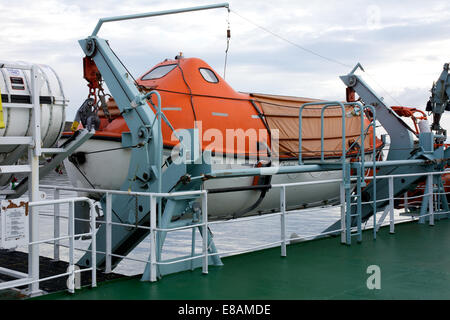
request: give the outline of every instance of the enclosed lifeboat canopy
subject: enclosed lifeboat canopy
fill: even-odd
[[[252,155],[262,144],[271,147],[271,137],[279,140],[279,158],[296,158],[298,154],[298,121],[299,109],[304,103],[321,101],[316,99],[236,92],[214,69],[201,59],[178,56],[174,59],[166,59],[142,75],[137,81],[139,89],[143,92],[157,89],[162,99],[162,110],[175,130],[194,128],[199,128],[202,150],[208,149],[216,154],[247,156]],[[320,122],[321,106],[307,107],[303,113],[302,133],[303,137],[302,150],[305,157],[316,158],[320,155]],[[324,144],[325,156],[340,156],[342,152],[341,108],[328,108],[325,112]],[[129,130],[112,97],[108,103],[109,118],[100,110],[101,127],[96,134],[97,138],[121,138],[121,133]],[[360,116],[355,114],[352,107],[346,109],[346,149],[359,138],[361,130]],[[171,148],[179,143],[169,126],[163,122],[163,139],[165,148]],[[369,129],[365,141],[366,151],[372,149],[372,129]],[[383,143],[377,139],[377,148]],[[244,138],[246,143],[238,141]],[[366,127],[369,122],[365,119]]]

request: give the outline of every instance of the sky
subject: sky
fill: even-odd
[[[109,41],[111,46],[136,78],[164,59],[173,57],[182,51],[185,57],[197,57],[206,61],[222,76],[224,68],[227,26],[229,21],[231,36],[225,80],[237,91],[266,93],[317,98],[330,100],[345,99],[345,87],[338,76],[349,72],[358,61],[367,71],[361,75],[389,105],[402,105],[423,108],[430,95],[429,89],[441,72],[444,63],[450,61],[450,3],[446,1],[396,1],[384,0],[372,1],[352,0],[330,1],[280,0],[276,1],[250,0],[229,0],[231,14],[225,9],[220,9],[104,24],[98,35]],[[99,18],[219,3],[223,1],[145,0],[16,0],[0,0],[0,60],[49,64],[59,75],[69,102],[67,120],[72,120],[78,108],[87,96],[88,89],[82,75],[82,51],[77,42],[91,34]]]

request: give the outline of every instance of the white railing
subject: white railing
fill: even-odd
[[[345,197],[343,197],[343,179],[332,179],[327,180],[272,185],[272,189],[280,189],[280,212],[257,216],[253,216],[230,220],[208,221],[207,207],[208,195],[207,191],[192,191],[169,193],[155,193],[133,192],[99,189],[79,188],[41,185],[41,188],[53,189],[55,193],[55,198],[59,198],[59,190],[66,190],[106,194],[106,204],[105,221],[97,221],[96,223],[106,224],[106,252],[85,249],[75,249],[87,252],[91,251],[94,257],[94,252],[105,255],[105,272],[111,272],[111,258],[115,257],[150,264],[150,281],[157,281],[157,266],[177,263],[197,259],[202,259],[202,273],[208,273],[208,258],[212,256],[225,256],[233,254],[239,254],[276,246],[281,246],[281,256],[287,256],[287,244],[296,240],[303,240],[329,234],[341,233],[341,242],[346,243],[346,232],[354,232],[356,227],[346,226],[346,208]],[[270,242],[244,249],[217,252],[213,253],[208,252],[208,237],[204,236],[202,242],[202,253],[168,261],[158,260],[156,252],[156,238],[159,232],[170,232],[195,228],[203,228],[202,234],[206,236],[209,226],[218,224],[237,223],[269,218],[280,216],[280,240]],[[290,187],[328,183],[340,183],[341,189],[341,199],[339,205],[341,209],[341,229],[311,235],[286,238],[286,232],[287,225],[286,216],[298,213],[304,213],[305,209],[287,211],[286,189]],[[157,213],[156,206],[158,199],[182,196],[197,195],[201,197],[201,222],[190,225],[173,228],[162,228],[157,225]],[[433,185],[432,180],[434,175],[442,175],[450,171],[427,173],[427,183],[431,191],[418,196],[408,197],[406,193],[402,198],[394,198],[394,178],[420,176],[424,174],[411,174],[376,176],[376,179],[389,179],[389,197],[385,199],[379,199],[374,202],[389,202],[378,222],[375,212],[373,227],[375,236],[380,227],[389,224],[391,233],[394,233],[395,223],[414,220],[414,216],[408,219],[394,219],[394,200],[401,200],[408,205],[408,200],[428,196],[429,206],[428,213],[418,217],[419,222],[423,222],[425,218],[429,216],[429,224],[433,226],[436,214],[448,214],[448,212],[435,213],[433,196],[441,196],[446,192],[441,194],[433,192]],[[149,230],[150,234],[150,251],[148,260],[138,259],[112,253],[112,225],[139,228]],[[144,196],[149,197],[150,205],[150,226],[142,226],[134,224],[112,222],[112,203],[111,198],[113,194],[119,194],[133,196]],[[59,244],[59,219],[63,218],[59,214],[59,202],[52,202],[55,206],[54,239],[50,239],[54,246],[54,259],[59,259],[59,247],[64,245]],[[326,210],[322,208],[310,208],[308,212],[318,212]],[[360,203],[373,205],[374,201]],[[389,213],[389,222],[383,222]],[[75,218],[75,220],[88,221],[84,219]],[[365,180],[370,180],[374,177],[366,177]]]
[[[157,281],[157,266],[202,259],[202,273],[208,273],[208,266],[209,258],[215,256],[219,257],[250,252],[267,248],[280,246],[282,256],[287,256],[287,244],[297,240],[304,240],[333,233],[341,233],[341,242],[346,243],[346,232],[354,232],[356,227],[346,226],[346,208],[345,197],[341,197],[340,209],[341,213],[341,228],[332,231],[315,234],[302,235],[287,237],[286,232],[288,225],[286,217],[293,214],[305,213],[305,209],[287,210],[286,189],[290,187],[317,184],[340,183],[342,196],[344,187],[342,178],[326,180],[272,185],[272,189],[279,189],[280,195],[280,212],[229,220],[209,221],[207,209],[208,194],[206,190],[168,193],[153,193],[133,192],[40,185],[41,189],[54,189],[54,199],[28,203],[30,208],[52,205],[54,210],[54,237],[41,240],[30,240],[27,247],[30,255],[39,257],[39,245],[53,245],[53,256],[54,260],[60,260],[60,247],[67,247],[69,251],[69,268],[67,272],[39,279],[39,264],[26,274],[0,267],[0,272],[19,279],[0,283],[0,290],[15,287],[34,284],[69,275],[68,291],[73,293],[75,289],[75,277],[77,273],[91,271],[92,284],[94,288],[97,282],[96,263],[97,254],[105,254],[105,273],[111,272],[111,257],[117,257],[127,260],[139,262],[150,265],[150,281]],[[214,252],[209,252],[208,236],[202,238],[202,254],[195,254],[194,242],[191,256],[172,259],[168,262],[158,258],[156,253],[158,232],[171,232],[196,228],[202,228],[202,234],[207,235],[209,227],[215,225],[248,222],[263,219],[273,218],[280,216],[280,236],[278,241],[272,241],[243,249]],[[450,171],[427,173],[427,192],[416,196],[394,198],[394,178],[417,176],[424,174],[412,174],[377,176],[376,179],[389,179],[389,197],[385,199],[379,199],[374,202],[389,202],[379,220],[374,219],[373,229],[375,235],[381,226],[389,224],[391,233],[394,233],[395,223],[418,219],[421,223],[425,222],[425,217],[429,217],[429,224],[434,225],[436,215],[448,214],[449,212],[436,212],[434,208],[436,198],[446,196],[446,192],[433,192],[433,176],[448,173]],[[162,228],[157,225],[157,205],[158,199],[183,196],[198,195],[201,201],[201,221],[194,224],[173,228]],[[149,259],[141,259],[114,254],[111,246],[113,234],[112,229],[113,225],[145,229],[149,231],[150,237],[150,246]],[[145,196],[149,198],[150,206],[150,226],[112,222],[112,194],[125,194],[131,196]],[[428,212],[421,215],[416,218],[402,219],[395,219],[394,212],[394,200],[403,201],[406,207],[409,199],[428,197]],[[86,197],[76,197],[60,199],[60,190],[67,190],[98,193],[106,195],[106,204],[105,221],[96,220],[96,213],[94,201]],[[75,250],[91,252],[91,267],[79,270],[75,266]],[[96,224],[106,224],[106,235],[105,252],[97,251],[96,236]],[[90,208],[90,214],[89,219],[75,218],[74,208],[75,202],[87,202]],[[92,240],[91,249],[75,248],[75,237],[90,236]],[[75,234],[75,221],[85,221],[90,223],[90,232]],[[68,219],[68,235],[61,235],[61,219]],[[69,211],[68,216],[61,216],[60,205],[69,203]],[[327,210],[322,207],[309,208],[308,213],[316,213]],[[33,210],[39,216],[47,216],[48,214]],[[63,239],[69,241],[67,246],[62,244]],[[389,213],[389,222],[383,222]],[[361,204],[373,204],[372,200]],[[34,232],[39,232],[39,228],[34,228]],[[374,177],[366,177],[367,181]]]
[[[382,202],[389,201],[389,203],[382,215],[379,222],[375,224],[376,226],[376,233],[387,215],[389,211],[390,222],[389,220],[390,228],[390,232],[394,233],[395,224],[394,215],[394,200],[403,200],[405,208],[408,208],[408,199],[417,199],[425,197],[428,197],[428,214],[423,214],[418,216],[419,222],[424,223],[426,217],[429,217],[429,224],[434,226],[434,219],[436,214],[447,214],[450,213],[441,211],[437,213],[434,210],[434,196],[440,196],[450,194],[445,192],[438,193],[433,191],[434,187],[433,180],[433,176],[446,174],[450,173],[450,170],[446,170],[441,172],[432,172],[424,174],[422,173],[416,173],[397,175],[390,175],[376,176],[376,180],[389,179],[388,184],[389,195],[388,198],[380,199],[375,201],[363,202],[360,204],[371,204],[375,202]],[[423,190],[423,194],[416,196],[407,196],[406,192],[402,198],[394,198],[394,178],[415,177],[418,176],[426,176],[426,187],[419,187],[418,190]],[[373,180],[373,175],[365,178],[367,180]],[[376,221],[376,213],[374,213],[374,221]],[[426,192],[427,189],[432,191]],[[353,206],[357,204],[352,204]]]
[[[93,267],[96,263],[96,239],[95,235],[96,217],[94,205],[94,201],[86,197],[73,197],[73,198],[46,200],[33,202],[28,202],[28,207],[33,208],[50,205],[59,205],[65,203],[69,203],[68,230],[68,234],[60,237],[60,229],[53,238],[31,241],[27,244],[29,257],[40,256],[40,245],[51,242],[58,243],[62,240],[69,240],[69,267],[67,272],[43,278],[39,278],[39,263],[34,264],[28,274],[19,272],[5,268],[0,268],[0,273],[20,279],[0,283],[0,290],[8,289],[26,285],[37,284],[41,282],[50,280],[62,277],[69,276],[68,285],[69,292],[73,293],[75,289],[75,282],[76,274],[82,272],[91,271],[91,283],[92,287],[96,287],[97,282],[96,269],[95,267],[80,269],[75,268],[74,249],[74,243],[75,237],[88,236],[92,237],[92,257]],[[91,231],[83,234],[75,234],[74,227],[75,222],[74,207],[75,202],[87,202],[90,208],[90,223]],[[36,224],[33,231],[39,235],[39,224]],[[32,214],[39,216],[39,210],[33,210]],[[35,291],[28,294],[35,295],[40,292]],[[39,236],[33,238],[38,239]]]

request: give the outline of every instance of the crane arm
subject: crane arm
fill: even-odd
[[[440,122],[442,114],[446,111],[450,111],[450,85],[449,64],[447,63],[443,65],[443,70],[440,75],[438,81],[433,84],[431,91],[431,96],[428,102],[425,110],[433,113],[433,123],[431,129],[436,131],[439,134],[444,134],[446,137],[446,131],[440,126]]]
[[[358,66],[361,67],[359,63],[349,74],[339,77],[349,89],[350,88],[356,92],[365,104],[374,106],[376,114],[376,118],[386,130],[390,137],[391,141],[389,153],[387,159],[389,160],[404,159],[408,159],[414,147],[413,135],[414,131],[389,107],[384,103],[382,98],[378,96],[372,88],[368,86],[360,76],[354,74]]]

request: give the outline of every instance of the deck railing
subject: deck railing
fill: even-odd
[[[27,274],[6,268],[0,267],[0,273],[12,277],[19,279],[13,280],[0,282],[0,290],[8,289],[26,285],[37,284],[41,282],[63,277],[68,276],[68,291],[73,293],[75,289],[75,284],[76,274],[83,272],[91,271],[91,284],[93,288],[97,285],[96,277],[96,267],[80,269],[75,267],[74,251],[75,247],[74,242],[76,237],[89,236],[92,238],[92,255],[91,257],[94,266],[96,257],[94,253],[96,250],[96,241],[95,232],[96,216],[94,206],[94,201],[86,197],[71,197],[73,198],[46,200],[27,203],[29,208],[36,208],[31,213],[37,215],[36,220],[38,220],[40,214],[37,208],[42,206],[51,205],[59,205],[65,203],[69,203],[68,228],[68,234],[61,236],[59,228],[53,238],[48,238],[39,240],[31,241],[27,244],[29,257],[40,256],[40,245],[52,242],[57,244],[62,240],[69,240],[69,267],[67,272],[41,278],[39,270],[39,263]],[[83,234],[76,234],[74,230],[75,219],[74,206],[76,202],[86,202],[90,208],[90,219],[89,219],[91,231]],[[40,232],[39,228],[39,224],[35,224],[33,232],[37,232],[37,236],[29,239],[39,239]],[[28,293],[31,295],[36,295],[40,293],[36,291]]]
[[[27,246],[39,256],[39,246],[45,244],[53,246],[53,259],[60,260],[60,247],[67,247],[69,251],[69,268],[67,272],[47,277],[39,278],[39,270],[34,270],[30,275],[0,267],[0,272],[19,279],[0,283],[0,290],[46,281],[60,277],[69,276],[68,291],[72,293],[75,291],[75,279],[77,273],[90,271],[92,280],[91,285],[96,286],[97,268],[93,267],[81,269],[77,269],[74,252],[78,250],[91,253],[92,266],[96,266],[96,257],[98,253],[106,256],[105,273],[111,272],[111,257],[119,257],[125,260],[141,262],[150,266],[150,281],[157,281],[158,266],[173,264],[191,260],[202,259],[202,273],[208,273],[209,256],[225,256],[244,253],[279,246],[281,256],[287,256],[287,245],[298,240],[304,240],[324,236],[328,234],[341,234],[341,243],[350,244],[347,240],[346,234],[357,231],[355,226],[350,225],[348,217],[346,199],[344,195],[344,179],[331,179],[324,180],[271,185],[273,189],[278,189],[280,197],[280,211],[275,213],[228,220],[208,221],[207,205],[208,197],[207,191],[196,191],[165,193],[149,193],[79,188],[57,186],[41,185],[41,189],[54,189],[54,199],[28,203],[30,207],[54,206],[54,237],[29,242]],[[280,231],[279,240],[267,242],[250,248],[215,252],[210,252],[209,248],[208,237],[203,237],[201,254],[195,254],[195,240],[191,244],[192,256],[166,260],[159,259],[156,251],[158,234],[162,232],[171,232],[201,227],[203,235],[207,234],[209,227],[219,224],[232,224],[271,218],[280,216]],[[330,208],[316,207],[308,209],[287,210],[288,204],[286,197],[286,190],[291,187],[328,183],[340,183],[340,195],[341,227],[335,230],[315,234],[301,235],[288,237],[286,233],[288,225],[287,216],[307,212],[317,214]],[[426,184],[424,188],[424,193],[417,196],[394,197],[394,179],[421,175],[423,174],[412,174],[377,176],[376,179],[389,179],[389,196],[384,199],[374,200],[378,202],[389,202],[382,215],[373,227],[375,234],[381,226],[388,225],[390,233],[394,233],[396,223],[416,220],[420,223],[425,223],[427,218],[429,225],[435,225],[436,217],[449,216],[450,212],[438,206],[439,197],[445,196],[449,193],[443,190],[433,191],[433,177],[449,173],[449,171],[427,173]],[[173,228],[162,228],[158,226],[156,205],[158,198],[166,198],[184,196],[198,195],[200,199],[201,220],[196,224]],[[147,229],[150,233],[150,244],[149,259],[140,259],[112,253],[111,243],[113,235],[112,230],[113,225]],[[127,194],[131,196],[148,196],[150,203],[150,226],[141,226],[134,224],[112,222],[111,196],[115,194]],[[394,200],[403,201],[407,210],[408,200],[424,198],[428,205],[428,212],[422,212],[419,216],[400,219],[394,217]],[[73,197],[60,199],[60,190],[101,193],[106,195],[106,209],[104,221],[96,220],[95,204],[93,200],[85,197]],[[97,224],[106,224],[106,252],[101,252],[97,250],[95,233]],[[75,218],[74,209],[75,202],[87,202],[90,208],[90,219]],[[84,221],[89,222],[91,231],[83,234],[75,234],[74,225],[76,221]],[[75,239],[82,236],[91,236],[91,249],[76,248]],[[60,219],[68,219],[68,235],[61,235]],[[60,205],[69,203],[69,216],[60,215]],[[61,244],[62,240],[69,240],[68,246]],[[35,214],[42,216],[48,215],[34,210]],[[351,202],[350,207],[358,204]],[[374,179],[368,175],[367,180]],[[370,201],[361,204],[372,204]],[[353,182],[358,178],[352,177]]]
[[[105,272],[111,272],[111,257],[118,257],[127,260],[142,262],[150,265],[150,281],[157,281],[157,266],[173,264],[191,260],[202,259],[202,273],[208,273],[208,258],[214,256],[224,256],[249,252],[266,248],[280,246],[281,256],[287,256],[287,245],[292,242],[334,234],[341,234],[341,243],[350,244],[346,235],[356,231],[357,227],[347,223],[349,219],[346,200],[344,196],[344,183],[343,179],[324,180],[272,185],[272,189],[278,189],[280,197],[280,212],[228,220],[208,221],[207,205],[208,197],[207,191],[194,191],[167,193],[148,193],[95,189],[40,185],[44,189],[52,189],[58,197],[60,190],[67,190],[83,192],[92,192],[106,195],[106,209],[104,221],[97,221],[96,224],[106,224],[106,252],[95,251],[106,256]],[[270,218],[280,216],[280,235],[279,240],[270,242],[244,249],[215,252],[209,252],[208,238],[204,237],[202,241],[202,250],[201,254],[166,261],[158,258],[155,250],[158,234],[162,232],[171,232],[196,228],[202,228],[202,234],[206,234],[210,226],[221,224],[239,223]],[[299,235],[295,237],[287,237],[286,230],[288,226],[286,216],[308,212],[316,214],[330,209],[319,207],[307,209],[287,210],[286,189],[296,186],[303,186],[329,183],[340,183],[340,195],[341,227],[335,230],[315,234]],[[436,216],[440,217],[444,215],[449,216],[449,212],[435,209],[438,198],[449,193],[433,191],[433,177],[449,173],[449,171],[427,173],[427,184],[423,194],[416,196],[409,196],[405,193],[402,198],[394,198],[394,179],[399,178],[424,175],[418,173],[412,174],[377,176],[376,179],[389,179],[389,198],[366,202],[361,202],[362,205],[377,202],[389,202],[378,221],[373,225],[375,235],[381,226],[388,225],[392,234],[395,230],[395,223],[416,220],[420,223],[425,223],[427,217],[431,226],[435,223]],[[166,198],[184,196],[196,195],[200,197],[201,213],[201,220],[197,223],[190,225],[173,228],[161,228],[158,224],[156,205],[158,198]],[[112,253],[111,243],[113,234],[112,229],[113,225],[147,229],[150,233],[150,251],[148,260],[129,257]],[[149,198],[150,204],[150,226],[142,226],[134,224],[112,222],[111,196],[115,194],[127,194],[131,196],[145,196]],[[422,212],[420,216],[401,219],[395,218],[394,211],[394,200],[403,201],[407,206],[408,200],[420,198],[428,200],[428,212]],[[53,241],[55,259],[59,259],[59,247],[64,246],[57,242],[59,240],[56,236],[46,242]],[[54,233],[58,234],[59,224],[55,223]],[[93,253],[94,249],[78,249],[79,250]],[[195,242],[189,244],[195,253]],[[55,222],[62,218],[55,214]],[[74,218],[80,221],[87,221],[86,219]],[[374,179],[370,175],[365,180]],[[351,203],[350,207],[358,205],[356,203]],[[357,178],[351,177],[353,183]],[[61,202],[55,202],[56,207]],[[51,199],[46,203],[51,203]],[[59,212],[58,208],[55,212]]]

